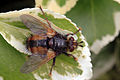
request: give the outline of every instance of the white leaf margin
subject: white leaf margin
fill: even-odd
[[[120,0],[113,0],[115,1],[119,3],[120,3]]]
[[[2,76],[0,76],[0,80],[4,80]]]
[[[92,44],[94,45],[90,46],[90,50],[97,54],[101,51],[102,47],[103,49],[104,47],[115,39],[115,37],[117,37],[120,31],[120,12],[116,12],[113,14],[115,26],[115,33],[112,35],[108,34],[105,36],[103,36],[101,40],[97,40]],[[120,1],[120,0],[119,0],[119,1]]]
[[[9,35],[10,39],[10,41],[7,37],[6,39],[6,34],[4,32],[0,32],[0,33],[6,41],[16,49],[21,52],[26,54],[31,55],[31,54],[26,48],[26,46],[25,46],[17,39],[12,35]],[[18,30],[29,32],[28,30],[23,29],[15,27],[8,25],[11,27],[12,27],[17,30],[20,29]],[[4,24],[6,23],[0,22],[0,24]],[[1,16],[1,15],[0,14],[0,16]],[[6,24],[6,26],[7,26],[7,25]],[[7,33],[7,30],[6,31]]]
[[[85,42],[85,47],[81,48],[80,47],[76,50],[80,50],[82,53],[82,55],[78,58],[79,68],[83,70],[83,71],[82,75],[77,75],[68,73],[68,74],[67,76],[63,76],[59,74],[55,71],[53,69],[52,76],[52,80],[89,80],[92,76],[93,75],[92,72],[92,67],[91,60],[90,56],[91,54],[88,48],[88,44],[85,39],[83,35],[80,36],[81,39],[83,39],[81,40]],[[26,8],[28,9],[24,9],[19,11],[12,11],[5,13],[0,13],[0,17],[4,18],[8,18],[12,17],[11,18],[20,16],[22,14],[29,14],[29,12],[36,12],[33,14],[36,14],[41,11],[40,10],[39,8]],[[6,37],[5,37],[3,33],[2,34],[3,38],[10,44],[14,47],[21,52],[27,53],[26,50],[27,49],[23,46],[22,45],[23,50],[22,48],[23,51],[21,51],[21,49],[17,48],[22,46],[17,46],[22,44],[20,43],[22,42],[17,41],[17,39],[15,39],[11,34],[11,40],[12,38],[11,42],[8,41]],[[52,11],[50,11],[46,9],[44,9],[44,12],[47,12],[47,14],[51,14],[56,18],[63,18],[68,20],[75,26],[77,25],[70,20],[71,19],[66,18],[66,16],[62,15],[58,14],[60,13],[55,13]],[[35,78],[35,79],[40,80],[44,80],[42,79],[37,75],[39,74],[34,73],[33,74]],[[16,46],[17,43],[18,45]],[[46,80],[48,79],[43,79]]]
[[[35,4],[36,2],[35,7],[37,7],[41,5],[42,7],[50,10],[61,14],[64,14],[68,11],[75,6],[78,0],[66,0],[66,4],[65,5],[61,7],[57,4],[56,0],[49,0],[47,6],[42,5],[42,1],[44,0],[35,0]]]

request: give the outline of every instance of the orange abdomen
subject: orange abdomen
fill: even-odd
[[[33,35],[34,36],[29,37],[26,42],[27,46],[26,44],[28,50],[34,54],[40,53],[38,54],[43,54],[47,53],[47,45],[48,47],[47,42],[47,38],[45,36]]]

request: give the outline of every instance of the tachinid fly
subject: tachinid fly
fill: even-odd
[[[43,15],[46,19],[47,24],[44,23],[40,20],[30,15],[26,14],[21,15],[20,17],[22,21],[26,26],[27,27],[35,34],[31,36],[27,39],[26,44],[27,48],[31,53],[32,51],[32,55],[30,55],[28,60],[25,62],[21,69],[21,72],[24,73],[28,73],[33,71],[39,68],[40,65],[41,67],[41,65],[46,63],[52,59],[53,59],[53,63],[52,66],[50,70],[50,74],[51,76],[53,66],[55,65],[55,61],[56,57],[57,56],[61,54],[65,54],[65,55],[73,57],[76,61],[78,59],[71,54],[66,53],[69,52],[73,52],[77,47],[78,46],[84,47],[83,46],[79,44],[83,42],[84,41],[78,42],[72,37],[75,34],[80,31],[80,29],[74,33],[72,34],[72,33],[65,35],[60,34],[53,29],[52,28],[50,24],[50,23],[45,16],[45,14],[40,6],[41,12],[42,10]],[[67,36],[71,35],[73,35],[70,37]]]

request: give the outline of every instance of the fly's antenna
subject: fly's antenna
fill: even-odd
[[[79,42],[78,43],[78,44],[83,43],[83,41]]]
[[[51,29],[51,24],[50,23],[45,15],[45,14],[41,6],[38,6],[43,14],[43,15],[49,26]]]
[[[80,26],[79,28],[76,32],[71,35],[73,35],[77,34],[81,29],[82,31],[82,28]]]
[[[84,46],[80,44],[84,42],[82,41],[80,42],[78,42],[78,46],[82,47]]]

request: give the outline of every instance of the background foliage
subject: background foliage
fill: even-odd
[[[120,4],[112,0],[78,0],[78,1],[74,8],[73,8],[68,12],[65,15],[69,18],[79,26],[81,26],[83,30],[82,31],[86,38],[90,46],[92,45],[94,41],[98,39],[102,39],[103,36],[108,35],[106,34],[112,35],[114,34],[116,30],[114,18],[114,13],[120,11]],[[92,52],[92,56],[93,70],[94,73],[93,78],[95,80],[118,80],[120,79],[119,74],[120,76],[120,33],[116,38],[104,47],[102,49],[97,55]],[[16,10],[21,10],[19,9],[34,7],[35,4],[33,0],[23,0],[19,1],[15,0],[10,0],[6,4],[6,0],[4,0],[5,2],[1,2],[0,12],[4,12]],[[3,42],[3,39],[0,35],[0,40],[2,40],[0,43],[2,44],[4,43],[6,44],[6,48],[9,48],[8,44],[4,41]],[[15,52],[19,53],[18,52],[13,50],[13,54]],[[11,59],[9,55],[8,57],[8,60]],[[4,50],[6,52],[8,51],[3,49],[1,50]],[[21,61],[22,63],[22,59],[18,59]],[[30,77],[31,74],[27,75]],[[5,65],[1,66],[0,67],[5,67],[3,66]],[[24,55],[19,55],[22,56]],[[21,66],[16,66],[19,67]],[[14,58],[12,59],[14,60]],[[14,61],[13,62],[14,65]],[[2,75],[4,75],[3,73]]]

